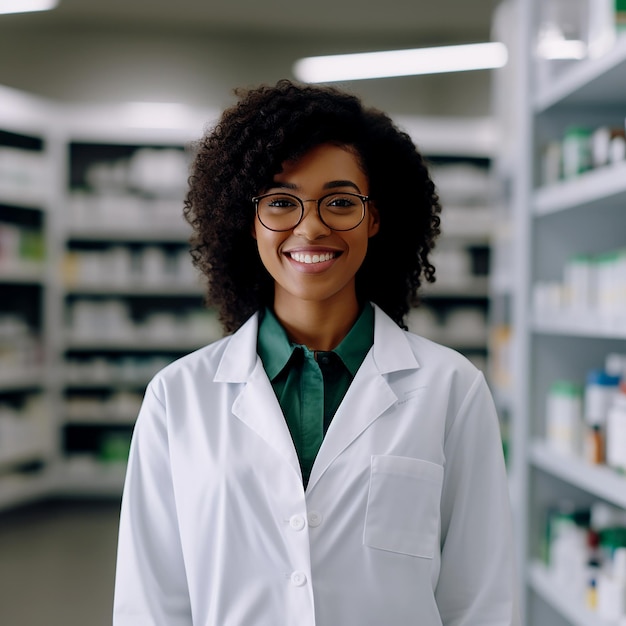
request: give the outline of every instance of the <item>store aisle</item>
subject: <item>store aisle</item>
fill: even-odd
[[[48,502],[0,513],[0,625],[5,626],[110,626],[119,510],[119,501],[93,501]]]

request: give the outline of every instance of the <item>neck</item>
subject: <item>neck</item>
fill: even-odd
[[[329,302],[310,301],[282,302],[280,297],[275,297],[274,304],[274,313],[285,329],[291,341],[307,346],[310,350],[327,351],[335,349],[351,329],[359,314],[359,306],[355,295],[351,301]]]

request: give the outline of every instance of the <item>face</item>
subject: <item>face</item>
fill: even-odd
[[[293,229],[283,232],[275,232],[267,229],[255,218],[254,233],[262,263],[275,281],[275,307],[305,302],[329,303],[345,303],[352,306],[356,301],[355,276],[365,257],[369,238],[378,232],[379,224],[377,211],[370,201],[366,203],[365,219],[351,231],[333,231],[319,220],[316,202],[309,202],[334,191],[355,193],[365,195],[369,193],[368,180],[361,168],[356,154],[348,149],[329,144],[323,144],[314,148],[297,160],[283,164],[283,170],[275,176],[271,188],[260,190],[264,193],[288,192],[306,201],[303,220]]]

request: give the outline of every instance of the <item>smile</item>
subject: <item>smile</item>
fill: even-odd
[[[328,261],[336,257],[337,253],[333,252],[329,252],[320,254],[315,254],[295,252],[292,252],[287,254],[294,260],[301,263],[310,264],[320,263]]]

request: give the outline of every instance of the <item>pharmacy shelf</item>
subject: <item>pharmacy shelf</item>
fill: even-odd
[[[49,495],[51,490],[51,482],[48,475],[38,476],[22,476],[15,475],[1,478],[0,479],[0,511],[41,499]]]
[[[87,229],[72,228],[68,230],[67,237],[69,241],[98,242],[141,243],[186,244],[191,234],[189,230],[174,226],[169,228],[158,226],[147,226],[143,229],[133,227],[119,228],[106,226],[98,229],[91,228]]]
[[[67,295],[89,296],[92,295],[113,296],[164,297],[202,297],[206,290],[201,286],[196,285],[178,284],[168,284],[165,279],[161,284],[155,285],[145,284],[147,283],[123,285],[93,283],[67,286],[65,291]]]
[[[624,85],[626,85],[626,37],[621,36],[614,47],[606,54],[596,59],[590,59],[577,63],[557,77],[544,89],[538,93],[533,103],[534,111],[538,113],[546,111],[554,106],[591,105],[624,104]]]
[[[39,446],[30,450],[25,449],[8,452],[0,452],[0,468],[5,468],[19,465],[23,465],[44,460],[50,454],[43,451]]]
[[[11,187],[10,185],[0,183],[0,205],[4,205],[23,208],[35,209],[41,211],[46,211],[46,196],[38,189],[27,189]]]
[[[85,377],[79,380],[73,379],[68,377],[64,379],[64,387],[71,390],[92,389],[107,389],[113,387],[123,389],[133,389],[147,386],[153,376],[139,377],[131,379],[113,375],[105,378]]]
[[[104,411],[100,411],[98,415],[79,417],[77,416],[67,417],[64,422],[65,425],[92,426],[110,427],[111,426],[133,426],[137,418],[137,413],[125,415],[118,415],[114,413]]]
[[[69,338],[66,342],[65,347],[67,351],[113,352],[178,353],[188,352],[199,348],[215,340],[211,337],[207,337],[205,341],[198,340],[194,341],[188,339],[176,340],[178,339],[164,340],[157,338],[135,339],[77,339]]]
[[[120,497],[122,493],[126,470],[126,464],[114,463],[107,465],[103,463],[89,463],[84,469],[75,467],[71,461],[65,463],[55,475],[56,491],[61,496],[86,497]]]
[[[483,333],[478,336],[475,336],[456,334],[444,331],[437,333],[438,332],[428,334],[428,339],[437,343],[447,346],[453,347],[458,350],[486,350],[486,344],[487,340]]]
[[[529,451],[531,464],[535,467],[587,492],[622,508],[626,508],[626,477],[605,466],[590,464],[581,459],[559,455],[543,441],[533,441]]]
[[[626,162],[621,162],[586,172],[576,178],[546,187],[538,189],[534,195],[533,207],[535,215],[539,216],[552,214],[562,211],[574,209],[596,210],[609,204],[623,206],[626,202]]]
[[[488,245],[491,239],[493,228],[493,221],[491,217],[491,212],[489,209],[480,207],[458,207],[446,205],[442,212],[441,223],[442,234],[448,239],[453,238],[468,244]]]
[[[625,352],[626,320],[615,311],[612,318],[575,315],[565,310],[551,311],[533,310],[534,285],[554,279],[570,259],[580,255],[597,255],[623,247],[626,228],[626,162],[614,163],[547,186],[538,186],[541,175],[542,151],[548,142],[561,141],[568,127],[577,126],[592,129],[623,124],[626,99],[626,38],[620,36],[615,46],[602,57],[570,62],[539,60],[535,47],[546,3],[542,0],[514,0],[499,6],[498,37],[504,37],[511,54],[509,66],[495,73],[500,88],[498,118],[507,135],[502,138],[502,151],[506,166],[501,175],[502,203],[511,208],[512,271],[510,298],[512,341],[511,461],[519,500],[514,507],[517,557],[522,570],[520,574],[521,609],[525,625],[550,626],[553,611],[546,611],[546,604],[562,617],[553,621],[574,626],[612,626],[584,607],[584,598],[573,596],[571,590],[560,588],[543,566],[529,561],[529,555],[538,554],[543,535],[537,529],[548,508],[569,492],[589,503],[598,498],[626,510],[626,478],[606,466],[594,466],[582,459],[560,456],[542,440],[545,423],[544,409],[549,381],[561,378],[584,383],[585,372],[600,366],[599,360],[610,350]]]
[[[572,336],[626,340],[626,319],[622,316],[611,317],[592,315],[572,315],[562,311],[554,311],[549,314],[535,315],[532,324],[533,333],[542,334]]]
[[[568,588],[555,582],[550,572],[542,563],[534,562],[529,566],[528,581],[532,589],[559,613],[568,619],[573,626],[617,626],[616,622],[604,620],[600,618],[586,607],[581,598],[577,596]]]
[[[42,388],[44,384],[44,375],[41,368],[33,368],[28,371],[16,368],[3,367],[6,371],[0,374],[0,393],[14,392]]]
[[[0,267],[0,284],[41,285],[45,282],[45,269],[41,266],[20,266],[14,267]]]
[[[478,277],[472,276],[461,282],[451,282],[443,280],[432,284],[425,284],[421,290],[421,297],[425,300],[432,297],[443,298],[487,298],[489,290],[489,281],[488,277]]]

